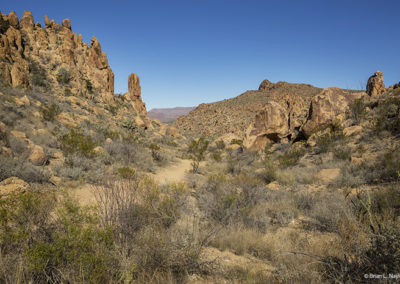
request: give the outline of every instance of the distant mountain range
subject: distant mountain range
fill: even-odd
[[[176,107],[174,108],[156,108],[152,109],[147,113],[150,118],[153,119],[157,119],[162,122],[165,123],[170,123],[176,120],[179,116],[186,115],[191,111],[197,107]]]

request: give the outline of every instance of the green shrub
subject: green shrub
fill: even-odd
[[[237,139],[232,139],[230,144],[232,145],[236,144],[240,146],[243,146],[243,140]]]
[[[197,140],[193,139],[192,139],[188,145],[188,151],[191,155],[192,163],[192,172],[196,173],[197,172],[198,172],[200,161],[204,160],[206,151],[208,147],[209,143],[209,141],[202,137]]]
[[[212,157],[215,161],[220,162],[222,161],[222,153],[221,151],[217,151],[213,153],[212,152]]]
[[[138,127],[135,121],[131,119],[126,119],[124,120],[120,123],[120,125],[121,127],[126,128],[130,130],[134,130],[138,129]]]
[[[60,137],[61,148],[67,153],[78,153],[82,154],[87,157],[91,157],[94,153],[93,150],[95,146],[95,143],[90,135],[85,135],[80,129],[76,129],[70,128],[69,132]]]
[[[43,87],[47,89],[49,88],[49,84],[46,72],[45,70],[40,64],[33,60],[31,60],[29,66],[29,71],[31,75],[31,80],[33,85],[36,86]]]
[[[71,79],[71,75],[70,71],[69,71],[64,68],[60,68],[57,73],[56,78],[59,84],[61,84],[65,85],[69,83]]]
[[[122,167],[118,168],[118,172],[122,178],[127,179],[132,179],[136,178],[136,171],[132,168],[124,166],[125,167]]]
[[[378,105],[377,116],[374,127],[374,131],[378,133],[385,130],[389,131],[393,134],[399,133],[400,129],[400,98],[394,97],[395,98],[390,98],[382,102]]]
[[[296,165],[300,158],[304,156],[305,152],[305,149],[289,149],[282,155],[281,155],[277,158],[280,163],[280,166],[284,168],[287,168]]]
[[[45,105],[41,106],[41,111],[43,119],[47,121],[53,122],[56,116],[60,114],[61,113],[61,109],[57,104],[53,103],[49,106]]]
[[[90,80],[88,79],[84,79],[86,83],[86,88],[89,94],[93,94],[93,86]]]
[[[363,100],[362,96],[361,98],[355,100],[351,103],[349,107],[350,107],[351,117],[357,122],[355,123],[360,123],[363,118],[364,120],[366,113],[366,107],[363,101]]]
[[[67,282],[104,283],[113,278],[113,265],[114,261],[112,256],[113,242],[112,231],[108,229],[102,229],[98,228],[98,221],[96,215],[88,210],[85,210],[75,205],[71,202],[66,202],[63,207],[58,213],[57,225],[50,233],[49,239],[37,241],[28,249],[27,253],[29,260],[29,265],[28,270],[35,274],[37,280],[55,280],[61,279]],[[68,279],[63,279],[66,275]]]
[[[221,150],[225,149],[226,146],[224,141],[222,140],[218,140],[220,141],[216,141],[216,148],[220,150]]]

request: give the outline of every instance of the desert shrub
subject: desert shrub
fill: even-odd
[[[71,89],[69,88],[65,88],[64,91],[64,96],[71,96],[72,94]]]
[[[46,183],[50,180],[50,176],[48,172],[44,171],[42,167],[35,166],[30,163],[23,160],[19,160],[11,158],[4,157],[1,161],[0,166],[0,181],[13,176],[17,177],[29,183]]]
[[[213,153],[212,152],[212,157],[215,161],[219,162],[222,161],[222,153],[221,151],[217,151]]]
[[[237,144],[235,145],[243,146],[243,140],[237,139],[232,139],[230,144],[232,145]]]
[[[378,173],[379,179],[380,180],[376,180],[373,182],[386,181],[395,181],[399,179],[398,173],[400,172],[400,154],[399,149],[394,149],[396,150],[390,150],[383,155],[384,156],[380,158],[379,164],[379,168],[378,169],[372,165],[373,169]]]
[[[64,152],[71,154],[72,153],[79,153],[87,157],[93,156],[93,151],[95,144],[91,136],[83,133],[82,130],[78,129],[71,128],[68,133],[64,134],[58,139]]]
[[[59,84],[61,84],[65,85],[69,83],[71,79],[71,75],[70,71],[69,71],[64,68],[60,68],[57,73],[56,78]]]
[[[28,150],[28,146],[26,142],[18,138],[11,136],[8,140],[8,144],[12,151],[17,154],[21,154]]]
[[[113,278],[113,267],[115,262],[112,255],[113,241],[112,231],[108,229],[101,229],[97,226],[98,220],[94,212],[80,208],[72,203],[67,201],[58,212],[57,226],[50,232],[48,239],[41,240],[36,242],[28,249],[27,253],[29,261],[29,269],[34,275],[36,281],[50,280],[57,281],[97,283],[102,282],[106,282]]]
[[[386,100],[379,104],[377,110],[377,116],[374,127],[375,132],[379,133],[384,130],[389,131],[394,134],[400,130],[400,98],[394,97]]]
[[[224,141],[223,140],[219,140],[217,141],[216,142],[216,148],[220,150],[226,149],[225,148],[226,146]]]
[[[366,113],[366,107],[363,101],[363,100],[362,96],[361,98],[355,100],[349,105],[350,109],[350,114],[356,123],[360,123],[363,118],[364,120]]]
[[[88,79],[84,79],[84,80],[86,84],[86,88],[89,94],[93,94],[93,86],[90,80]]]
[[[33,60],[31,60],[29,66],[29,71],[31,75],[31,80],[33,85],[36,86],[42,87],[48,89],[50,85],[49,84],[46,72],[44,68],[37,62]]]
[[[188,147],[188,152],[190,153],[190,157],[192,160],[192,172],[194,173],[198,172],[200,162],[205,159],[205,154],[207,150],[209,143],[209,141],[202,137],[197,140],[193,139],[189,142]]]
[[[352,149],[349,147],[339,147],[334,150],[334,157],[338,159],[345,160],[350,160],[352,152]]]
[[[138,129],[138,126],[134,120],[128,119],[126,119],[124,120],[120,123],[121,128],[122,127],[130,130],[134,130]]]
[[[279,162],[281,167],[286,168],[291,167],[297,164],[301,157],[303,157],[305,153],[305,149],[289,149],[289,150],[284,153],[284,154],[279,156],[277,159]]]
[[[47,121],[53,122],[57,115],[59,115],[61,112],[61,108],[55,103],[53,103],[48,106],[49,105],[43,105],[40,110],[42,115],[43,119]]]
[[[334,122],[328,126],[327,131],[324,131],[323,135],[318,136],[316,141],[317,149],[317,153],[325,153],[331,150],[336,145],[340,143],[344,142],[345,136],[343,132],[343,128],[340,124],[339,122]]]
[[[316,222],[314,225],[321,231],[334,232],[338,232],[341,222],[348,222],[354,217],[347,202],[340,194],[336,193],[328,193],[316,196],[314,200],[315,204],[309,214]]]
[[[269,183],[275,181],[277,178],[277,171],[275,166],[269,157],[264,162],[264,167],[262,171],[259,175],[266,183]]]
[[[125,179],[132,179],[136,178],[136,172],[133,168],[127,167],[120,167],[119,169],[118,167],[118,172],[121,177]]]

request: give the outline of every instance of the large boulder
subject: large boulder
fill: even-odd
[[[14,11],[11,11],[8,16],[8,20],[10,25],[11,26],[16,29],[19,27],[19,21],[18,17]]]
[[[383,73],[379,71],[376,71],[368,80],[366,88],[366,91],[369,96],[376,96],[381,94],[385,92],[386,90],[386,88],[384,84],[384,80]]]
[[[244,146],[247,148],[258,149],[264,147],[266,143],[271,142],[278,142],[283,138],[288,136],[289,132],[288,117],[288,113],[286,109],[282,107],[279,103],[273,101],[269,101],[260,112],[256,115],[255,120],[248,128],[246,132],[246,136],[244,142]]]
[[[307,113],[307,109],[303,99],[299,95],[292,93],[284,93],[271,97],[271,101],[267,102],[263,109],[257,114],[254,120],[246,130],[243,146],[249,149],[259,150],[269,143],[283,142],[295,139],[301,126],[305,119]]]
[[[359,98],[366,93],[353,93],[334,87],[324,89],[321,93],[313,97],[309,110],[307,120],[302,128],[302,132],[306,138],[309,138],[314,132],[322,130],[335,123],[344,120],[346,113],[349,109],[350,104],[357,98]]]

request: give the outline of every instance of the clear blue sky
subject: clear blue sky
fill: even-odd
[[[149,109],[157,107],[192,106],[200,103],[216,101],[236,96],[247,90],[257,89],[260,82],[266,78],[272,81],[302,82],[321,87],[334,86],[359,89],[375,70],[384,72],[386,86],[400,81],[400,25],[399,20],[400,0],[263,0],[185,0],[95,1],[45,1],[20,0],[16,1],[1,1],[0,11],[7,14],[14,9],[20,18],[25,10],[31,10],[35,20],[43,24],[45,14],[59,23],[65,18],[71,18],[73,32],[82,33],[84,41],[89,42],[93,34],[98,38],[115,74],[115,93],[127,92],[127,77],[132,72],[137,73],[141,79],[142,97]]]

